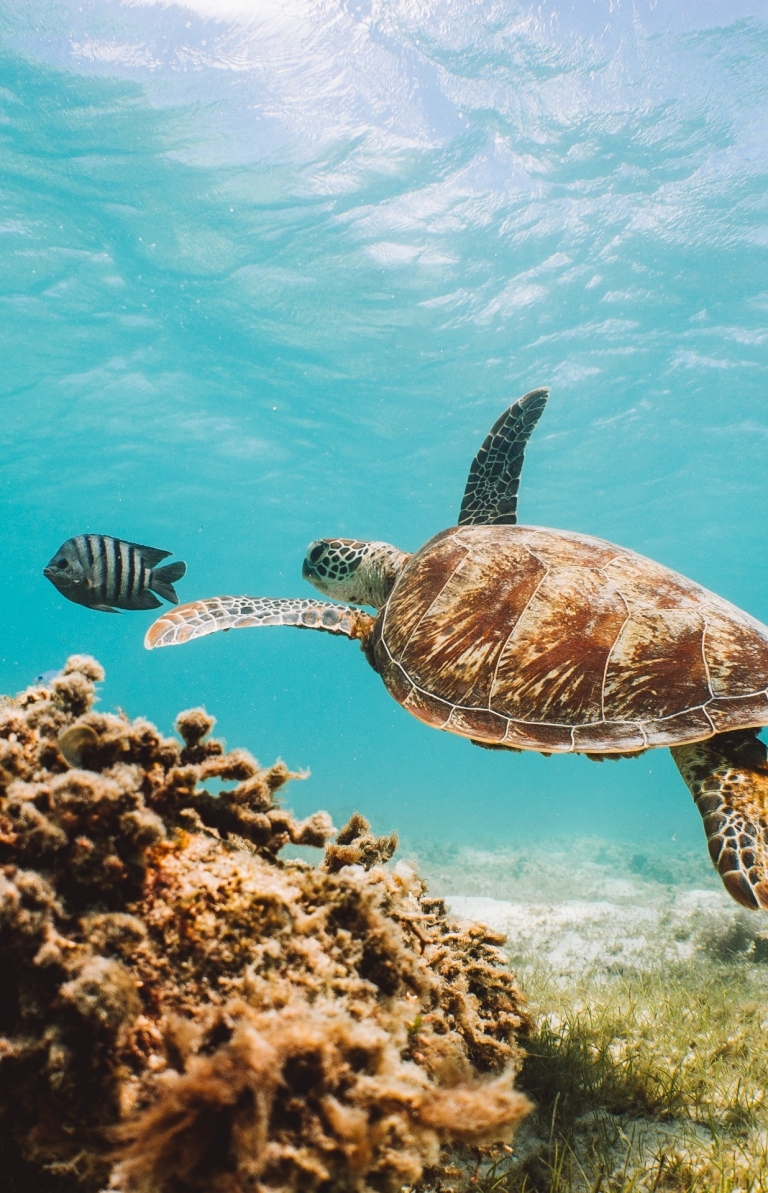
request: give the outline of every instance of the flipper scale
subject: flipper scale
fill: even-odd
[[[458,519],[458,525],[480,525],[517,524],[517,498],[526,445],[546,404],[549,394],[549,389],[538,389],[528,393],[505,411],[493,426],[472,463]]]
[[[168,610],[150,626],[145,636],[144,643],[146,649],[182,644],[218,631],[272,625],[284,625],[318,630],[363,639],[367,637],[374,620],[370,615],[356,608],[308,599],[220,596],[196,601]]]
[[[768,910],[768,751],[754,729],[716,735],[704,741],[674,748],[671,752],[702,816],[710,854],[728,892],[737,902],[752,910]]]

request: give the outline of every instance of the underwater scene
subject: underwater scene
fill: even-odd
[[[2,462],[0,716],[0,1162],[12,1193],[626,1193],[768,1193],[768,628],[768,8],[764,0],[186,0],[0,0],[0,249]]]

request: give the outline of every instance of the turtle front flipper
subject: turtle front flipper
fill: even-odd
[[[545,407],[550,390],[542,388],[530,392],[507,409],[495,423],[472,463],[458,519],[458,525],[482,525],[515,524],[517,520],[517,498],[526,445]]]
[[[324,631],[366,641],[375,620],[370,615],[356,608],[309,599],[220,596],[188,603],[169,610],[149,627],[144,640],[145,649],[178,645],[218,631],[271,625],[282,625]]]
[[[672,748],[671,752],[703,818],[710,855],[729,893],[737,902],[752,910],[768,909],[768,751],[754,729],[719,734],[704,741]]]

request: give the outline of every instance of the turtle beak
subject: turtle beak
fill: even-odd
[[[302,565],[302,577],[305,579],[310,579],[313,574],[313,570],[307,558],[305,558]]]

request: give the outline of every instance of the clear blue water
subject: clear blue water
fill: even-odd
[[[656,557],[768,621],[766,510],[768,440],[768,7],[762,2],[578,0],[572,4],[309,0],[193,1],[189,6],[4,0],[0,14],[0,248],[2,467],[0,691],[15,691],[74,651],[93,652],[108,669],[102,705],[148,715],[168,731],[179,708],[205,703],[229,742],[313,771],[290,795],[298,811],[327,806],[338,820],[358,806],[381,828],[462,843],[510,845],[555,834],[704,842],[698,815],[666,752],[599,766],[584,759],[489,753],[420,725],[392,701],[353,644],[320,635],[268,629],[208,638],[182,649],[145,653],[141,642],[152,613],[107,616],[65,602],[40,571],[64,538],[91,529],[166,548],[189,563],[181,599],[224,593],[312,595],[299,574],[306,543],[322,534],[383,538],[411,550],[456,518],[470,460],[491,423],[511,400],[536,385],[552,385],[551,401],[529,449],[520,504],[522,521],[594,533]]]

